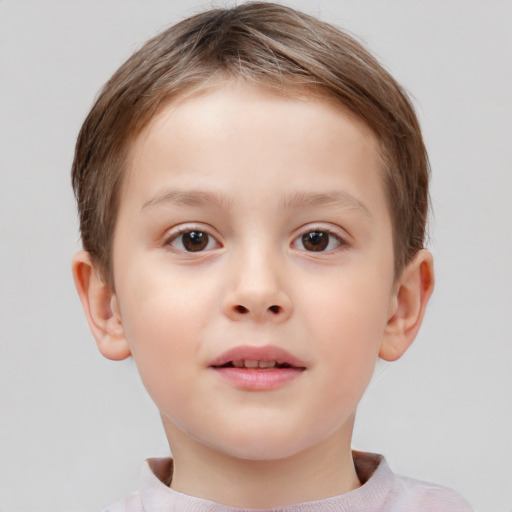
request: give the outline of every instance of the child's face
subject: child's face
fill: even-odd
[[[377,141],[368,128],[352,115],[326,101],[285,99],[262,90],[228,83],[165,108],[134,143],[121,196],[113,249],[113,262],[116,297],[113,303],[145,386],[159,408],[171,440],[178,437],[227,455],[251,459],[274,459],[289,456],[333,439],[349,439],[356,407],[370,379],[382,344],[386,342],[387,323],[395,311],[392,230],[381,172]],[[228,367],[258,359],[271,366],[273,360],[292,363],[296,367],[249,369]]]

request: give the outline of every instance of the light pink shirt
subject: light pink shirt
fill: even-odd
[[[437,485],[397,475],[392,472],[382,455],[359,452],[353,452],[355,466],[359,477],[363,484],[360,488],[341,495],[324,499],[277,507],[269,510],[277,512],[437,512],[473,512],[468,503],[454,491]],[[140,489],[123,500],[105,510],[105,512],[237,512],[244,511],[258,512],[257,509],[240,509],[220,504],[207,500],[186,495],[175,491],[169,487],[172,476],[172,458],[148,459],[143,466],[140,479]]]

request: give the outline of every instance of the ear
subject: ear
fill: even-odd
[[[434,280],[433,259],[431,253],[421,249],[403,271],[396,284],[395,291],[391,301],[389,317],[384,334],[384,338],[379,351],[379,355],[383,360],[392,361],[399,359],[405,352],[415,338],[421,325],[426,307],[434,288]]]
[[[101,353],[110,360],[124,360],[132,354],[126,339],[116,296],[104,282],[94,266],[89,253],[84,250],[75,255],[72,261],[72,269],[74,280],[89,326]]]

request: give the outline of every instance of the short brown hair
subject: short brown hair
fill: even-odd
[[[352,111],[372,129],[380,143],[388,202],[393,224],[395,271],[396,276],[424,244],[428,203],[429,164],[418,121],[407,95],[401,87],[361,44],[345,33],[313,17],[274,3],[254,2],[227,9],[214,9],[191,17],[171,27],[150,40],[124,63],[104,86],[83,125],[77,141],[72,171],[72,182],[78,205],[83,246],[90,254],[106,282],[113,287],[111,251],[124,165],[130,144],[161,107],[181,94],[205,87],[212,81],[231,77],[270,88],[284,94],[300,89],[323,94],[336,99]]]

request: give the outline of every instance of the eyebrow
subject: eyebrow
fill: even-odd
[[[371,218],[371,213],[364,203],[352,195],[347,192],[337,191],[323,193],[309,192],[297,192],[287,196],[283,197],[281,202],[283,207],[288,208],[301,208],[327,206],[341,207],[345,209],[358,211],[366,216]]]
[[[283,196],[280,202],[282,207],[289,209],[312,208],[323,206],[328,206],[338,207],[359,212],[370,218],[371,214],[369,210],[363,202],[347,192],[336,191],[322,193],[316,192],[297,192]],[[198,190],[167,190],[162,193],[147,201],[143,205],[141,209],[168,204],[190,207],[196,207],[208,205],[220,208],[230,208],[233,203],[233,199],[223,194],[214,192]]]
[[[194,207],[206,205],[212,205],[218,207],[230,207],[233,201],[228,197],[222,194],[198,190],[167,190],[144,203],[141,209],[168,204],[173,204],[179,206],[183,206]]]

